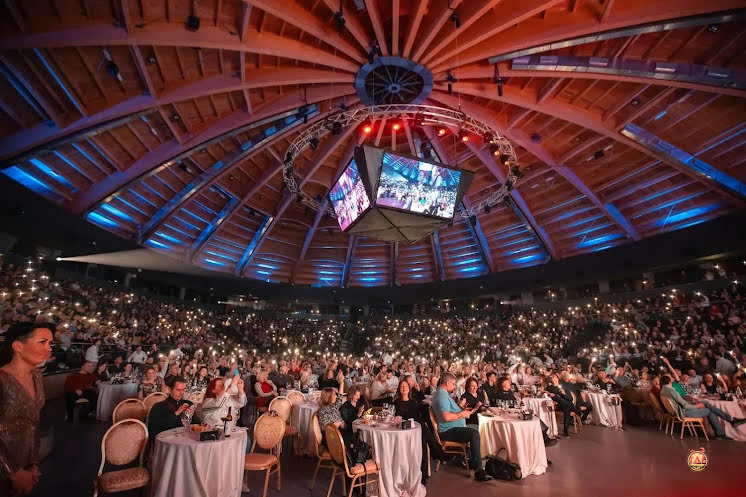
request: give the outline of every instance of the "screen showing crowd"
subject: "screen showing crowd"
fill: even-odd
[[[377,194],[376,205],[384,207],[389,207],[442,218],[453,218],[461,172],[414,159],[400,156],[386,152],[383,156],[383,162]]]
[[[330,199],[340,227],[343,231],[359,217],[370,205],[370,201],[365,191],[364,185],[358,171],[357,165],[354,158],[333,187],[330,193]]]

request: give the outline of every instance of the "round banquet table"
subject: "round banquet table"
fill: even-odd
[[[138,394],[138,383],[113,384],[109,383],[99,383],[96,417],[99,421],[110,421],[115,407],[123,400],[131,398],[136,398]]]
[[[240,497],[241,493],[247,440],[247,429],[238,427],[233,431],[230,437],[214,441],[199,442],[199,434],[190,432],[184,433],[183,427],[165,431],[157,435],[152,460],[152,497],[188,496],[193,497]]]
[[[593,424],[607,426],[617,428],[622,428],[623,419],[623,415],[621,403],[621,398],[618,394],[609,394],[584,390],[583,392],[586,396],[593,409],[590,415],[590,419]],[[620,399],[619,405],[612,405],[609,400],[614,397]]]
[[[291,415],[290,424],[298,429],[299,434],[295,449],[297,455],[312,455],[314,452],[314,442],[310,424],[313,413],[317,411],[319,407],[317,403],[309,402],[304,402],[294,406]]]
[[[738,401],[732,400],[728,401],[722,400],[706,400],[708,403],[730,415],[734,418],[744,417],[746,414],[746,405],[739,405]],[[746,441],[746,423],[734,428],[731,424],[720,418],[717,418],[723,427],[726,435],[738,441]]]
[[[426,489],[421,483],[421,467],[422,457],[421,428],[418,422],[413,422],[413,427],[407,430],[403,430],[397,426],[392,427],[384,424],[364,424],[359,420],[352,423],[353,431],[360,431],[360,438],[373,448],[375,459],[380,468],[380,482],[381,492],[379,497],[399,497],[403,496],[422,497],[426,496]]]
[[[489,455],[496,455],[501,448],[506,448],[508,460],[519,465],[521,469],[522,477],[545,474],[548,465],[541,427],[538,418],[526,421],[520,419],[520,414],[489,415],[479,414],[479,430],[481,442],[481,453],[483,458]]]
[[[550,437],[557,437],[558,431],[555,410],[549,410],[548,407],[554,402],[549,398],[534,398],[528,397],[523,399],[523,401],[532,412],[537,417],[548,426],[547,435]]]

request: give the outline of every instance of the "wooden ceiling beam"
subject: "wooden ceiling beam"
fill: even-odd
[[[427,18],[429,22],[423,29],[422,35],[416,37],[420,40],[411,58],[416,61],[420,61],[427,48],[439,32],[445,23],[450,19],[453,10],[461,4],[462,0],[451,0],[447,2],[438,2],[439,6],[437,11],[428,12]]]
[[[296,27],[323,42],[335,48],[360,64],[365,63],[366,59],[359,49],[351,45],[334,30],[329,28],[327,24],[321,21],[313,12],[293,1],[289,0],[278,1],[274,0],[243,0],[246,2]]]
[[[369,17],[380,48],[383,56],[387,56],[391,53],[389,51],[382,19],[379,10],[379,0],[365,0],[366,9]]]
[[[358,17],[354,15],[345,15],[345,28],[352,36],[364,51],[366,55],[372,44],[372,42],[366,30],[362,25]],[[340,4],[340,0],[324,0],[324,2],[330,10],[334,12],[338,11]]]
[[[410,14],[410,22],[407,28],[408,32],[407,33],[406,39],[402,53],[402,57],[407,58],[409,57],[414,41],[416,37],[423,17],[427,9],[430,0],[419,0],[414,14]]]

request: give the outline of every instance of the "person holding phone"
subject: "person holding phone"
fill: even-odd
[[[473,409],[461,409],[456,403],[451,396],[456,386],[456,377],[448,371],[440,377],[438,388],[433,398],[432,409],[438,428],[440,438],[445,441],[462,442],[470,442],[470,452],[469,459],[477,481],[489,481],[493,478],[485,473],[481,456],[481,438],[478,430],[472,427],[466,427],[466,421],[475,413]]]
[[[478,418],[478,413],[483,411],[487,408],[483,406],[485,402],[484,392],[479,390],[477,380],[472,377],[468,377],[465,383],[465,391],[460,400],[459,405],[462,409],[467,408],[474,411],[467,421],[467,425],[473,425],[478,427],[479,423]]]

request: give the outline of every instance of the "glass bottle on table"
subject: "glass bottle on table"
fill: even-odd
[[[232,427],[231,424],[233,420],[233,417],[231,413],[233,407],[229,406],[229,409],[227,414],[225,418],[223,418],[224,424],[224,435],[226,438],[230,437],[230,431],[232,431]]]

